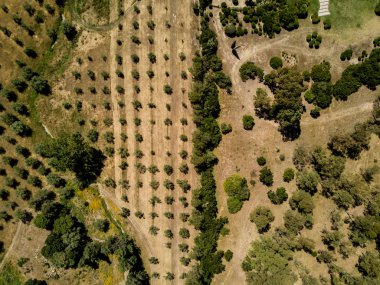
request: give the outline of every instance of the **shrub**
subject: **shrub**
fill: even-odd
[[[276,192],[275,192],[271,190],[267,193],[267,195],[271,202],[276,205],[281,204],[287,200],[288,199],[288,195],[285,188],[283,187],[281,187],[276,189]]]
[[[236,213],[241,210],[242,206],[243,206],[243,202],[238,199],[235,197],[229,197],[227,200],[227,206],[229,213],[233,214]]]
[[[379,47],[380,45],[380,37],[378,37],[374,39],[373,42],[374,47]]]
[[[94,222],[94,227],[99,231],[106,233],[108,231],[110,224],[108,220],[104,219],[99,219]]]
[[[221,128],[222,135],[223,134],[227,134],[231,132],[232,130],[232,126],[230,125],[232,124],[222,123],[220,128]]]
[[[154,53],[150,52],[148,55],[148,57],[149,61],[153,64],[156,63],[156,55]]]
[[[311,77],[314,82],[330,82],[331,80],[331,75],[330,70],[331,66],[329,62],[325,61],[324,61],[319,64],[314,65],[312,68],[311,73]]]
[[[243,122],[243,128],[246,130],[252,130],[254,125],[254,118],[252,116],[248,115],[244,115],[242,120]]]
[[[260,176],[259,178],[262,183],[267,186],[271,186],[273,183],[273,176],[272,172],[269,168],[265,166],[260,171]]]
[[[274,216],[270,209],[266,207],[260,206],[258,206],[250,215],[250,221],[256,224],[257,229],[259,233],[263,233],[269,230],[270,226],[270,223],[274,221]]]
[[[232,38],[236,36],[236,27],[234,25],[230,24],[226,26],[225,29],[225,33],[227,36]]]
[[[257,158],[257,162],[260,166],[264,166],[266,164],[266,160],[265,157],[261,156]]]
[[[238,212],[241,208],[243,204],[242,201],[247,200],[248,200],[250,195],[246,179],[236,174],[234,174],[227,178],[223,185],[224,185],[224,189],[228,195],[229,197],[227,201],[227,203],[228,209],[230,213],[234,213]]]
[[[248,79],[252,79],[254,80],[257,76],[262,82],[264,75],[264,73],[262,69],[258,67],[252,62],[246,62],[239,68],[240,76],[243,82],[247,81]]]
[[[62,30],[67,39],[71,41],[76,37],[77,33],[77,32],[74,26],[66,22],[63,22],[62,26]]]
[[[332,87],[331,83],[327,82],[315,82],[312,86],[311,90],[313,94],[315,97],[314,104],[323,109],[327,108],[331,103],[332,101]]]
[[[313,195],[317,192],[317,188],[319,181],[319,176],[317,172],[313,170],[307,170],[305,169],[300,172],[297,175],[296,183],[298,188]]]
[[[51,90],[51,88],[48,82],[48,81],[43,79],[38,76],[34,76],[30,82],[32,87],[36,92],[41,94],[46,95],[50,94]]]
[[[15,121],[10,127],[16,134],[22,137],[26,137],[31,136],[32,132],[32,130],[30,127],[19,121]]]
[[[324,29],[327,30],[331,29],[331,24],[332,26],[331,21],[331,20],[332,19],[329,18],[325,19],[323,23],[324,25]]]
[[[294,170],[292,168],[289,168],[285,169],[285,170],[283,174],[283,178],[284,182],[289,182],[293,180],[294,178]]]
[[[227,250],[224,254],[224,258],[225,258],[227,262],[231,261],[233,257],[233,252],[231,250]]]
[[[270,65],[273,69],[277,69],[282,67],[283,65],[282,59],[279,57],[274,56],[274,58],[273,56],[270,60]]]
[[[166,84],[163,89],[166,94],[171,95],[173,92],[173,90],[171,86]]]
[[[315,119],[319,117],[320,115],[321,108],[317,106],[311,110],[310,113],[311,117]]]
[[[302,191],[296,191],[293,195],[289,202],[290,205],[293,210],[297,209],[299,212],[303,214],[307,214],[312,213],[312,211],[314,207],[314,205],[312,197],[309,193]]]
[[[352,49],[349,49],[345,50],[345,51],[341,53],[340,58],[342,61],[349,60],[350,60],[353,54],[353,50]]]
[[[37,58],[38,55],[37,54],[32,48],[26,48],[25,50],[24,48],[24,53],[29,57],[33,59]]]
[[[314,14],[311,16],[312,24],[318,24],[320,21],[320,19],[317,14]]]

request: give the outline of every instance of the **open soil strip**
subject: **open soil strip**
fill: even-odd
[[[135,95],[133,91],[133,80],[131,73],[133,66],[130,60],[130,56],[136,48],[136,44],[132,43],[131,37],[134,33],[130,23],[128,20],[123,23],[123,39],[125,43],[123,46],[123,51],[122,55],[124,60],[123,69],[124,76],[125,100],[125,106],[127,126],[123,128],[127,136],[127,148],[130,155],[128,160],[127,175],[127,179],[129,180],[130,188],[128,197],[132,217],[139,206],[138,200],[139,196],[137,184],[138,178],[137,172],[135,166],[137,162],[135,154],[136,148],[136,144],[134,136],[136,129],[133,120],[138,112],[133,107],[132,103],[135,99]],[[133,15],[132,20],[136,18]]]
[[[118,29],[111,30],[110,45],[110,81],[111,97],[113,112],[113,126],[114,130],[115,142],[114,146],[116,151],[121,147],[121,141],[120,136],[121,130],[121,126],[119,122],[120,116],[120,109],[118,105],[118,99],[119,95],[117,94],[116,87],[118,84],[118,79],[115,74],[117,68],[117,64],[115,60],[115,56],[117,52],[118,48],[116,42],[118,35]],[[121,162],[120,156],[115,152],[114,159],[114,178],[117,185],[116,192],[120,194],[117,195],[121,196],[120,191],[119,181],[122,180],[122,173],[120,170],[119,166]],[[114,19],[117,15],[117,9],[116,0],[112,0],[110,4],[110,19]]]

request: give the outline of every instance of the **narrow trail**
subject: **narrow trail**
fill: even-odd
[[[18,222],[16,233],[14,235],[11,243],[0,264],[0,271],[2,270],[5,263],[8,257],[11,253],[12,252],[15,245],[18,241],[22,226],[23,225],[22,222]]]
[[[121,124],[119,123],[120,119],[120,108],[118,104],[118,96],[116,89],[117,84],[118,86],[118,79],[115,73],[117,69],[117,63],[115,59],[117,52],[117,45],[116,41],[118,38],[118,29],[112,29],[110,37],[110,82],[111,96],[112,106],[113,124],[115,141],[115,148],[116,150],[120,149],[121,145]],[[114,170],[115,180],[118,185],[116,191],[119,192],[120,190],[119,181],[122,180],[122,175],[121,170],[119,167],[121,160],[120,156],[116,154],[114,157]],[[113,19],[117,17],[118,8],[117,5],[117,0],[111,0],[110,5],[110,19]]]
[[[367,102],[360,105],[329,113],[323,114],[320,118],[316,119],[314,119],[309,116],[306,117],[301,120],[301,126],[305,126],[319,124],[324,124],[329,123],[333,121],[356,115],[362,113],[367,112],[371,112],[371,111],[373,107],[373,103],[369,102]]]

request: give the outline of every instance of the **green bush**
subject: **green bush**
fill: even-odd
[[[312,86],[311,90],[313,94],[315,97],[314,104],[323,109],[328,108],[332,101],[332,92],[333,88],[330,82],[314,82]]]
[[[312,68],[311,73],[311,77],[314,82],[330,82],[331,80],[331,75],[330,70],[331,66],[329,62],[325,61],[324,61],[319,64],[314,65]]]
[[[324,29],[327,30],[331,29],[332,23],[331,24],[331,20],[332,19],[328,18],[326,19],[325,19],[323,23],[324,25]]]
[[[241,209],[242,205],[242,201],[247,200],[249,199],[250,193],[248,188],[247,181],[246,179],[236,174],[234,174],[227,178],[225,182],[224,183],[224,189],[228,195],[229,197],[227,201],[228,208],[230,213],[235,213]]]
[[[246,62],[239,68],[240,76],[243,82],[248,81],[246,80],[251,79],[254,80],[257,76],[262,82],[264,75],[264,71],[260,68],[256,66],[253,62]]]
[[[257,162],[260,166],[264,166],[266,164],[266,160],[265,157],[261,156],[257,158]]]
[[[242,120],[243,122],[243,128],[246,130],[252,130],[254,126],[254,118],[252,116],[248,115],[244,115]]]
[[[350,60],[353,54],[353,50],[352,49],[349,49],[345,50],[345,51],[341,53],[340,58],[342,61],[349,60]]]
[[[243,206],[243,202],[238,199],[239,198],[233,197],[229,197],[227,200],[227,206],[229,213],[233,214],[236,213],[241,210],[242,206]]]
[[[271,186],[273,183],[273,176],[272,172],[269,168],[265,166],[260,171],[260,176],[259,178],[262,183],[267,186]]]
[[[222,123],[220,128],[222,133],[223,134],[227,134],[231,132],[232,131],[232,127],[231,124],[223,123]]]
[[[284,182],[289,182],[293,180],[294,178],[294,170],[292,168],[289,168],[285,169],[285,170],[283,174],[283,178]]]
[[[236,36],[236,27],[234,25],[230,24],[226,26],[225,29],[225,33],[227,36],[232,38]]]
[[[313,103],[315,99],[315,95],[310,91],[312,90],[309,90],[305,92],[304,95],[305,100],[310,104],[312,104]]]
[[[259,233],[263,233],[269,230],[270,228],[270,223],[274,221],[274,216],[270,209],[266,207],[260,206],[258,206],[250,215],[250,221],[256,224],[257,229]]]
[[[270,60],[270,65],[273,69],[277,69],[282,67],[283,66],[283,62],[281,58],[279,57],[274,56],[274,58],[273,56]]]
[[[288,199],[288,195],[285,188],[283,187],[278,187],[275,192],[271,190],[267,193],[267,195],[271,202],[276,205],[281,204],[287,200]]]
[[[321,108],[317,106],[311,110],[310,113],[311,117],[315,119],[319,117],[320,115]]]
[[[233,256],[233,252],[231,250],[227,250],[224,254],[224,257],[228,262],[232,260]]]

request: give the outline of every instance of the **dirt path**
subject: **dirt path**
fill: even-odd
[[[117,151],[121,146],[121,124],[119,123],[120,117],[120,109],[118,103],[118,96],[116,89],[117,84],[118,86],[118,78],[115,73],[118,68],[118,65],[115,59],[117,52],[117,45],[116,41],[118,38],[118,30],[114,28],[111,32],[110,41],[110,86],[111,92],[113,123],[115,141],[115,150]],[[122,179],[122,175],[121,171],[119,167],[121,160],[119,155],[115,154],[114,157],[114,178],[117,184]],[[118,11],[117,0],[110,0],[110,20],[116,19]],[[117,191],[120,191],[120,186],[117,186]]]
[[[8,257],[11,253],[15,245],[19,240],[19,236],[23,226],[22,222],[18,222],[16,233],[14,235],[11,243],[0,264],[0,271],[1,271]]]
[[[313,117],[308,116],[302,119],[301,122],[301,126],[305,126],[319,124],[324,124],[332,122],[330,121],[339,120],[348,117],[357,115],[366,112],[371,112],[371,111],[373,107],[373,103],[371,102],[367,102],[360,105],[336,111],[323,114],[320,118],[316,119],[311,118]]]

